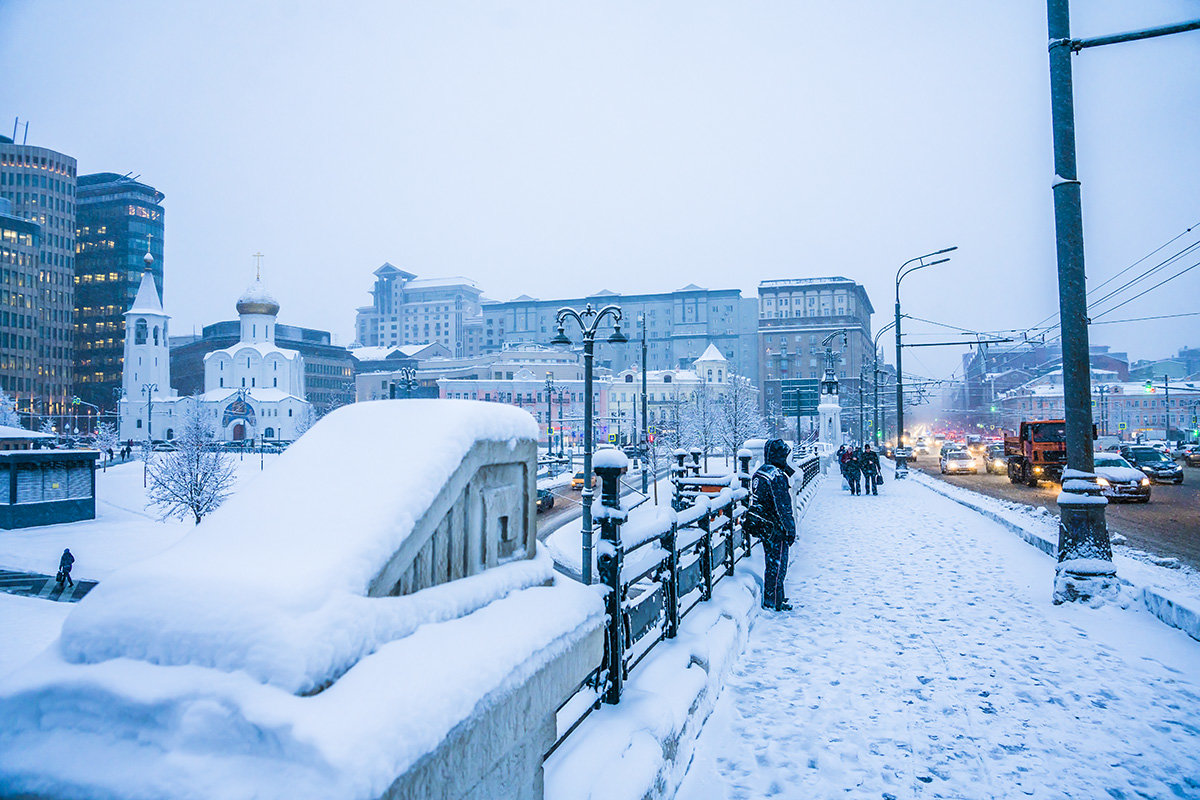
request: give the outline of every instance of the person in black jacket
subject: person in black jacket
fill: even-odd
[[[783,587],[788,561],[788,549],[796,540],[795,523],[789,486],[789,479],[795,471],[786,461],[791,448],[780,439],[771,439],[764,445],[764,463],[753,475],[751,485],[751,510],[766,522],[766,531],[763,537],[765,556],[763,607],[770,610],[787,611],[793,609],[784,596]]]
[[[64,581],[73,588],[75,584],[70,574],[75,558],[68,549],[65,549],[60,559],[59,576],[58,584],[62,584]]]
[[[877,453],[872,450],[871,446],[866,444],[860,460],[860,468],[862,472],[864,481],[864,493],[875,495],[879,494],[877,490],[881,468]]]
[[[848,457],[843,464],[843,470],[850,487],[850,491],[852,495],[857,495],[861,494],[860,478],[861,476],[861,464],[858,451],[847,449]]]

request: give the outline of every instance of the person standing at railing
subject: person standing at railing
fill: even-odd
[[[863,492],[867,494],[878,495],[877,486],[881,481],[881,468],[877,453],[872,450],[871,446],[867,443],[859,460],[864,482]]]
[[[777,611],[790,611],[792,607],[784,595],[783,585],[786,574],[789,547],[795,542],[796,535],[789,481],[795,471],[787,462],[790,449],[782,439],[771,439],[764,445],[764,462],[753,475],[751,482],[751,504],[749,512],[762,520],[764,527],[762,534],[765,556],[763,608]]]

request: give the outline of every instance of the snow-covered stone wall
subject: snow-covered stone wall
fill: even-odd
[[[555,584],[551,560],[536,550],[534,492],[537,427],[529,413],[507,406],[466,401],[404,400],[355,404],[330,414],[280,457],[277,463],[164,554],[129,567],[102,582],[66,620],[60,639],[35,661],[0,682],[0,792],[52,797],[236,798],[521,797],[541,795],[541,753],[554,741],[554,710],[602,658],[603,605],[594,590],[567,582]]]

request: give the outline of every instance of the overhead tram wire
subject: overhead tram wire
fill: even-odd
[[[1200,261],[1198,261],[1156,284],[1106,310],[1095,315],[1094,319],[1101,317],[1125,305],[1138,299],[1148,293],[1200,266]]]
[[[1118,320],[1112,320],[1100,322],[1092,322],[1091,325],[1108,325],[1135,322],[1169,319],[1196,316],[1200,316],[1200,312],[1182,312],[1173,314],[1151,316],[1135,318],[1129,318]]]

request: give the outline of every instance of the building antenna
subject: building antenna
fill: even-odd
[[[19,122],[19,116],[14,118],[14,126],[12,139],[15,143]]]
[[[23,137],[22,145],[25,145],[27,143],[29,123],[28,120],[25,124],[24,136]]]

